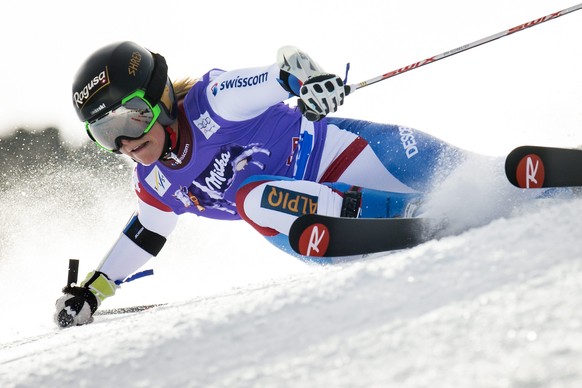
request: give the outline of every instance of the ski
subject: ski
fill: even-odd
[[[300,217],[292,224],[289,235],[289,242],[294,251],[304,256],[333,257],[360,255],[398,250],[412,247],[433,239],[438,231],[443,227],[442,223],[434,220],[420,218],[376,219],[332,217],[314,214],[309,214]]]
[[[94,313],[94,316],[113,315],[124,314],[135,313],[144,311],[149,310],[153,308],[166,305],[166,303],[162,303],[160,304],[156,304],[142,305],[116,308],[99,310]]]
[[[510,183],[517,187],[526,189],[535,188],[565,187],[582,186],[582,149],[574,149],[526,145],[518,147],[511,151],[506,158],[505,165],[506,176]]]

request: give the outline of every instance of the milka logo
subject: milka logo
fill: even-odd
[[[169,188],[171,184],[164,174],[159,170],[158,166],[155,166],[145,180],[158,194],[158,195],[163,196]]]
[[[222,191],[222,186],[226,180],[225,173],[226,168],[229,164],[231,153],[227,152],[222,153],[220,158],[215,158],[213,168],[210,172],[210,176],[205,178],[205,183],[208,188],[212,190]]]
[[[419,153],[416,141],[412,129],[407,127],[399,127],[400,139],[405,151],[407,158],[409,159]]]
[[[109,84],[108,70],[107,67],[97,75],[90,80],[88,84],[84,86],[81,90],[73,93],[73,99],[77,107],[77,108],[81,109],[86,102],[98,91],[103,87]]]

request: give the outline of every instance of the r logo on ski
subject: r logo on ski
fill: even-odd
[[[537,155],[532,153],[523,157],[519,163],[516,170],[516,176],[519,187],[528,189],[533,188],[538,188],[543,187],[545,176],[545,168],[542,159]]]
[[[299,246],[300,254],[307,256],[315,256],[320,257],[324,256],[327,251],[330,241],[328,228],[324,225],[319,223],[315,223],[304,230],[299,240]]]
[[[311,234],[309,242],[307,249],[307,256],[311,255],[312,250],[318,253],[320,252],[319,245],[324,237],[325,235],[325,230],[322,231],[320,236],[319,234],[319,230],[317,226],[314,226],[311,232]]]

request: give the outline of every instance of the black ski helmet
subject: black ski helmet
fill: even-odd
[[[162,110],[158,120],[162,125],[170,125],[176,118],[177,113],[175,97],[171,82],[167,75],[167,67],[164,57],[159,54],[153,53],[141,46],[133,42],[125,41],[110,44],[98,50],[88,57],[78,70],[73,82],[72,93],[73,103],[78,116],[81,121],[91,121],[103,115],[121,103],[121,100],[137,90],[143,90],[145,94],[144,98],[154,107],[157,103]],[[162,102],[162,97],[166,88],[169,95],[164,100],[169,102]]]

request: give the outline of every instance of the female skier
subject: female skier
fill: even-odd
[[[118,284],[159,253],[176,224],[178,215],[186,213],[223,220],[245,220],[274,244],[291,254],[287,237],[291,223],[300,215],[310,213],[347,217],[385,218],[417,216],[419,206],[434,180],[445,176],[463,161],[465,152],[426,134],[410,128],[356,120],[325,117],[340,107],[349,91],[340,77],[327,73],[305,53],[288,45],[278,50],[276,63],[268,66],[227,71],[212,69],[199,79],[186,79],[171,83],[164,58],[132,42],[119,42],[99,49],[86,60],[77,73],[72,87],[74,107],[90,138],[99,146],[109,151],[126,155],[136,162],[133,179],[138,201],[137,210],[106,256],[79,286],[67,285],[56,304],[55,322],[62,327],[88,323],[103,300],[115,293]],[[298,96],[296,108],[284,102]]]

